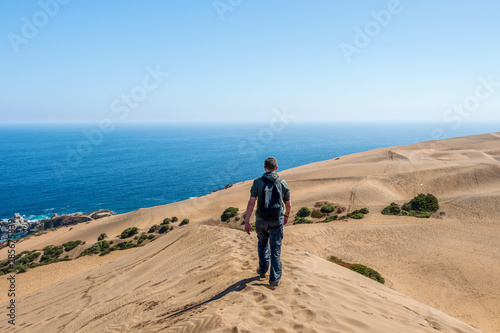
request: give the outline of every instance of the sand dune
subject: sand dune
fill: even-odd
[[[133,331],[152,332],[160,330],[167,332],[201,332],[214,330],[221,332],[432,332],[438,329],[444,332],[480,332],[450,316],[416,301],[378,283],[318,257],[287,246],[283,254],[285,268],[282,286],[275,291],[268,290],[266,281],[260,281],[253,272],[257,262],[254,254],[256,239],[236,230],[209,226],[192,226],[176,233],[170,233],[159,241],[98,267],[47,287],[36,293],[22,297],[18,328],[11,331],[68,332],[116,332]],[[0,329],[5,330],[7,325],[1,324]]]
[[[266,288],[267,282],[257,280],[254,272],[257,262],[255,233],[251,237],[220,222],[220,213],[230,205],[245,210],[251,181],[239,183],[228,189],[178,203],[143,209],[56,231],[20,242],[17,251],[28,250],[79,239],[91,245],[102,231],[114,236],[130,225],[145,229],[169,216],[188,217],[192,222],[187,226],[179,227],[152,243],[116,257],[85,258],[85,268],[78,271],[70,267],[84,259],[40,267],[27,272],[23,283],[30,284],[16,301],[20,303],[17,329],[1,321],[1,331],[88,332],[158,331],[175,332],[414,332],[480,332],[467,324],[488,332],[500,332],[500,249],[500,134],[495,133],[372,150],[279,172],[290,186],[295,211],[305,205],[312,207],[316,201],[327,200],[346,206],[350,210],[366,207],[373,211],[362,220],[337,221],[325,224],[286,226],[283,250],[284,273],[282,285],[274,292]],[[380,215],[380,210],[391,202],[404,203],[420,192],[436,194],[445,215],[441,218],[422,219]],[[332,255],[373,267],[387,279],[385,286],[325,260]],[[52,282],[36,284],[32,281],[41,270],[50,268],[54,272]],[[75,274],[56,274],[69,269]],[[0,259],[7,257],[3,248]]]

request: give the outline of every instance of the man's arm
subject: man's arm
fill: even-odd
[[[250,197],[247,206],[245,218],[245,231],[250,235],[251,228],[250,223],[250,218],[253,211],[255,205],[256,199],[255,197]]]
[[[285,209],[286,213],[285,211],[284,224],[286,225],[288,221],[289,216],[291,211],[291,201],[289,200],[290,201],[285,201]]]

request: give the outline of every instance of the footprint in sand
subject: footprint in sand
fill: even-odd
[[[312,311],[311,310],[306,308],[307,309],[300,310],[294,313],[294,317],[298,319],[302,322],[310,322],[316,318],[316,314]]]
[[[267,301],[267,296],[265,294],[258,292],[253,292],[253,297],[254,295],[255,300],[257,303],[261,303],[265,301],[266,299]]]

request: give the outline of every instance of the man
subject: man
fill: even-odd
[[[259,265],[257,272],[261,279],[265,277],[271,263],[269,280],[270,288],[274,290],[279,284],[282,273],[282,265],[280,260],[281,244],[283,236],[283,226],[287,223],[291,209],[290,192],[289,188],[286,182],[277,175],[278,164],[275,158],[270,157],[265,160],[264,166],[265,172],[262,177],[255,179],[251,188],[251,192],[247,207],[245,219],[245,231],[250,235],[251,228],[250,221],[250,217],[253,211],[256,201],[258,202],[256,214],[256,221],[255,225],[258,238],[258,247]],[[269,213],[268,203],[272,195],[273,198],[280,197],[279,204],[272,205],[277,213]],[[284,201],[286,209],[282,209]]]

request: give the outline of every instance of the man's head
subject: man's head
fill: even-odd
[[[276,159],[272,157],[268,157],[265,161],[264,167],[266,171],[276,171],[278,167],[277,161]]]

